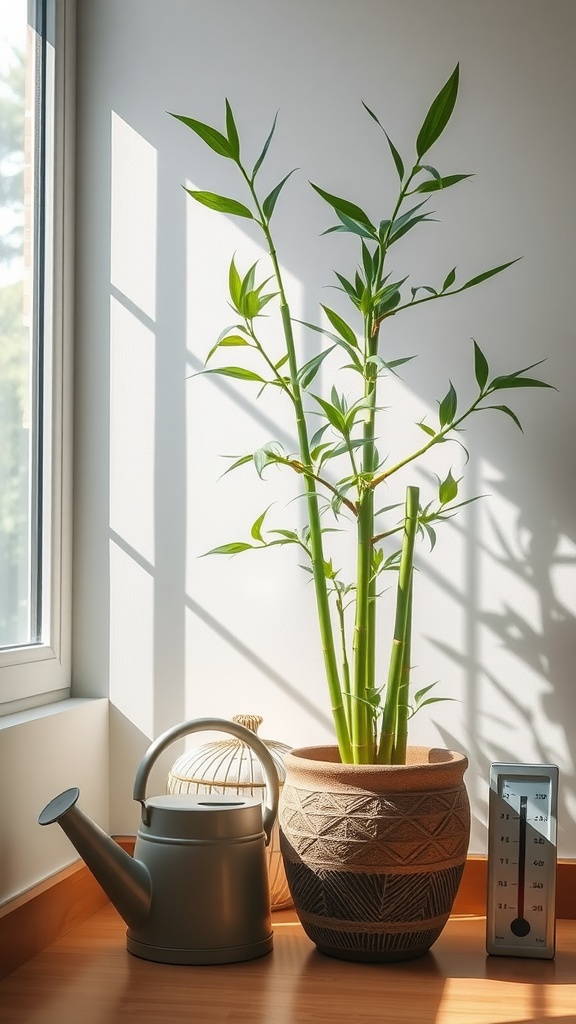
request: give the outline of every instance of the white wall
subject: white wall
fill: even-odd
[[[293,166],[301,168],[286,187],[275,217],[277,242],[296,317],[318,321],[318,301],[328,302],[331,269],[350,266],[350,242],[319,235],[332,219],[306,182],[308,178],[373,210],[391,191],[395,176],[382,135],[360,106],[362,98],[380,115],[400,151],[409,153],[428,104],[460,60],[462,87],[452,124],[429,157],[444,173],[475,171],[474,179],[446,193],[433,206],[441,220],[398,245],[397,268],[411,270],[415,284],[437,281],[457,262],[462,279],[522,254],[522,262],[482,288],[391,322],[390,353],[420,353],[395,393],[404,426],[395,430],[400,451],[412,442],[412,422],[433,411],[451,379],[465,392],[470,382],[470,336],[475,337],[498,372],[548,358],[543,373],[560,391],[511,395],[526,433],[496,414],[479,415],[465,435],[472,456],[466,470],[466,494],[491,494],[444,528],[433,555],[420,554],[417,605],[417,685],[441,679],[441,692],[458,700],[421,712],[412,738],[467,750],[474,815],[473,852],[484,850],[488,764],[493,760],[557,762],[562,772],[560,855],[576,857],[573,668],[576,652],[576,530],[572,387],[576,371],[573,316],[576,136],[574,126],[576,5],[570,0],[362,0],[292,0],[220,0],[209,5],[180,0],[80,0],[78,80],[78,272],[74,672],[76,693],[111,695],[111,831],[133,831],[138,820],[130,799],[134,768],[152,736],[186,717],[257,712],[265,717],[264,733],[297,746],[331,736],[310,590],[289,551],[227,559],[197,557],[214,544],[247,538],[252,521],[273,500],[275,525],[297,524],[301,505],[281,506],[295,484],[276,473],[266,487],[247,469],[218,480],[226,464],[219,456],[244,454],[275,436],[290,445],[294,429],[270,394],[253,410],[245,390],[208,377],[189,379],[231,316],[226,304],[226,272],[232,252],[244,268],[261,253],[251,226],[204,210],[185,197],[182,183],[243,198],[231,164],[213,155],[165,111],[188,114],[222,128],[225,95],[235,109],[246,151],[256,157],[278,107],[281,116],[264,179],[270,188]],[[427,485],[435,465],[427,464],[414,478]]]
[[[0,814],[2,825],[0,832],[0,906],[77,859],[76,851],[57,824],[42,828],[37,824],[38,815],[49,801],[64,790],[77,786],[81,792],[79,804],[103,828],[108,828],[108,704],[105,699],[93,700],[76,698],[30,711],[0,718]]]

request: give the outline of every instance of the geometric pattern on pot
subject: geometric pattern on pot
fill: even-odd
[[[409,924],[431,922],[450,912],[462,871],[462,866],[448,868],[433,872],[419,872],[415,874],[369,874],[322,870],[316,871],[301,863],[289,862],[289,876],[295,898],[305,903],[308,920],[322,918],[337,919],[366,924],[370,922],[388,925]]]
[[[309,864],[337,866],[341,872],[347,868],[371,870],[391,867],[413,873],[416,864],[422,872],[433,867],[462,864],[467,852],[469,831],[469,806],[466,791],[462,786],[449,790],[414,793],[395,793],[384,796],[336,792],[308,792],[288,785],[284,787],[281,825],[289,834],[292,851],[284,849],[284,855],[289,860],[303,855]]]
[[[373,961],[405,960],[424,954],[440,935],[448,919],[463,871],[463,864],[434,871],[385,874],[321,869],[294,859],[283,836],[282,843],[288,881],[304,930],[321,951],[343,958]]]

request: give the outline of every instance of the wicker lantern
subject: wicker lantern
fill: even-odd
[[[169,772],[167,782],[167,792],[172,794],[201,793],[232,794],[265,797],[265,787],[260,763],[254,751],[239,739],[229,737],[223,740],[210,742],[185,753],[176,760]],[[280,848],[278,822],[274,825],[267,853],[271,908],[277,910],[293,906],[284,870]],[[271,755],[277,768],[281,790],[285,779],[284,756],[292,748],[280,742],[263,740]],[[256,733],[263,720],[259,715],[236,715],[232,720]]]

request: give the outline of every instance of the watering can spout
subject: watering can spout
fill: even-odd
[[[139,928],[146,920],[150,911],[151,897],[151,879],[146,866],[130,856],[77,806],[79,790],[72,787],[56,797],[42,810],[38,820],[41,826],[57,822],[71,841],[130,929]]]

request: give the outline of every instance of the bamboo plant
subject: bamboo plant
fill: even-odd
[[[298,475],[306,498],[307,522],[305,529],[265,529],[263,512],[252,525],[250,540],[223,544],[209,553],[231,554],[290,544],[304,551],[313,580],[325,669],[337,741],[342,763],[405,763],[408,719],[419,708],[438,699],[428,687],[409,695],[414,545],[419,534],[435,546],[435,526],[473,499],[458,501],[460,481],[449,471],[432,500],[422,504],[417,486],[408,486],[402,505],[377,510],[377,488],[406,466],[422,459],[438,445],[455,438],[465,421],[479,410],[498,410],[523,429],[515,412],[498,398],[501,392],[518,388],[540,388],[551,386],[527,374],[539,363],[492,377],[486,356],[474,340],[472,358],[476,397],[462,410],[452,381],[439,403],[437,424],[419,423],[423,443],[390,466],[376,444],[383,381],[409,359],[386,360],[382,346],[391,319],[428,302],[438,302],[482,284],[517,261],[505,262],[458,284],[456,268],[450,269],[436,285],[412,287],[389,270],[389,253],[396,242],[431,219],[429,201],[472,175],[461,173],[443,174],[423,161],[448,124],[458,96],[458,65],[430,106],[416,138],[415,155],[407,165],[374,112],[362,105],[384,135],[399,186],[390,214],[382,219],[367,214],[361,206],[310,183],[318,196],[330,207],[338,221],[325,232],[347,233],[359,249],[358,265],[345,275],[335,271],[338,286],[352,307],[351,323],[332,307],[322,306],[328,326],[307,323],[303,326],[330,341],[301,366],[298,360],[292,317],[271,225],[278,200],[293,170],[269,191],[260,189],[260,172],[276,130],[276,118],[253,167],[245,162],[233,110],[226,99],[224,132],[185,115],[172,115],[194,132],[210,149],[236,167],[245,201],[205,191],[186,189],[195,201],[218,212],[256,222],[269,252],[270,272],[262,275],[256,263],[242,274],[232,258],[229,271],[229,298],[238,320],[222,332],[205,360],[231,347],[249,357],[239,365],[206,366],[205,371],[231,377],[260,392],[274,386],[292,410],[298,438],[298,453],[287,452],[275,441],[234,461],[231,470],[252,461],[260,476],[269,464],[285,467]],[[380,576],[389,570],[397,575],[395,616],[386,678],[376,663]],[[354,533],[357,555],[356,579],[346,582],[326,551],[335,520],[349,523]],[[354,402],[333,386],[329,397],[317,393],[323,360],[340,354],[359,383]],[[261,317],[278,314],[283,350],[273,352],[261,336]],[[394,537],[399,550],[384,553]]]

